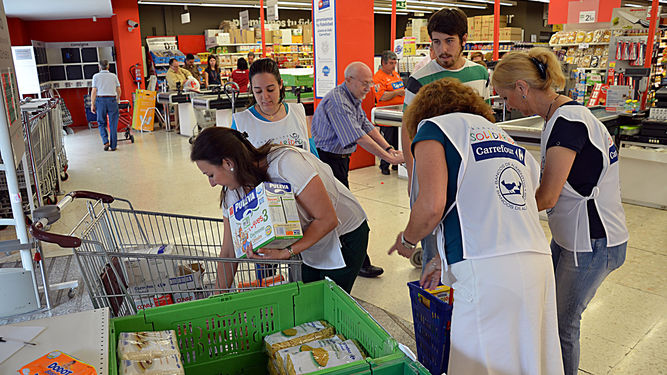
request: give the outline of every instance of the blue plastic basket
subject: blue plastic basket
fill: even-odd
[[[449,323],[451,319],[452,310],[452,306],[436,297],[419,286],[419,281],[408,282],[410,293],[412,308],[418,360],[433,374],[441,374],[447,372],[450,346],[450,334]]]

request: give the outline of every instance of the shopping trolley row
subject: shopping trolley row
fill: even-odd
[[[222,219],[200,217],[136,210],[129,201],[98,193],[75,191],[64,196],[57,205],[44,206],[35,210],[31,232],[32,236],[39,241],[53,243],[65,248],[72,248],[80,268],[85,286],[95,308],[109,307],[114,317],[134,314],[145,308],[205,298],[215,294],[237,291],[242,291],[301,280],[301,260],[260,260],[223,258],[218,256],[222,243],[224,224]],[[86,199],[85,209],[77,223],[67,235],[50,233],[44,229],[59,219],[62,211],[77,199]]]

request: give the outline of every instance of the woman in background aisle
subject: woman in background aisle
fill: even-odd
[[[237,62],[237,69],[233,70],[231,74],[230,81],[235,82],[239,87],[239,91],[242,93],[248,92],[249,74],[248,69],[248,65],[247,61],[243,58],[239,58]]]
[[[217,59],[215,55],[210,55],[207,62],[208,64],[207,68],[204,71],[204,81],[207,88],[211,85],[221,85],[221,81],[220,68],[218,64]]]
[[[409,258],[419,241],[435,229],[438,246],[437,254],[425,267],[421,281],[422,287],[431,288],[442,282],[454,288],[454,302],[451,323],[451,343],[447,374],[559,374],[563,372],[558,339],[554,277],[548,244],[540,224],[534,194],[537,184],[539,167],[536,160],[495,124],[488,105],[476,91],[453,78],[444,78],[424,86],[419,91],[405,114],[404,123],[413,143],[414,166],[411,193],[412,207],[408,224],[391,249]]]
[[[240,131],[221,127],[206,128],[196,138],[191,150],[191,159],[207,177],[211,186],[222,185],[221,197],[224,217],[228,217],[228,208],[244,197],[261,182],[278,182],[290,184],[296,198],[298,214],[303,231],[303,238],[284,249],[261,248],[256,254],[247,254],[250,258],[286,260],[298,254],[303,257],[302,276],[304,282],[312,282],[329,277],[349,293],[357,276],[367,252],[369,230],[365,213],[359,203],[349,190],[334,177],[330,168],[311,154],[293,147],[266,144],[256,149]],[[219,264],[217,284],[222,288],[228,288],[233,284],[234,271],[231,265]],[[223,242],[220,257],[235,257],[229,220],[225,220]]]
[[[559,330],[565,374],[577,374],[580,354],[580,323],[582,314],[606,276],[624,263],[629,235],[626,227],[620,192],[618,151],[606,127],[585,107],[567,97],[555,92],[554,87],[562,87],[565,81],[559,61],[552,51],[542,48],[534,48],[526,52],[510,52],[496,66],[492,79],[495,90],[506,102],[509,107],[520,111],[525,115],[539,115],[546,121],[541,138],[541,182],[536,194],[538,210],[546,209],[553,238],[551,243],[556,281]]]
[[[232,128],[248,134],[249,141],[256,147],[260,147],[267,143],[295,146],[310,152],[317,156],[317,152],[309,133],[304,105],[297,103],[288,103],[284,101],[285,91],[277,63],[273,59],[264,58],[255,61],[249,70],[249,78],[252,89],[254,103],[247,110],[233,115]]]

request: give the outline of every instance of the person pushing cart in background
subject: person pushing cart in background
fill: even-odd
[[[108,60],[101,60],[100,65],[101,71],[95,74],[92,79],[91,106],[91,112],[97,115],[98,126],[103,143],[105,151],[115,151],[117,146],[117,132],[119,113],[118,101],[121,95],[120,83],[116,75],[109,71],[109,64]],[[107,114],[109,125],[109,134],[107,134]]]

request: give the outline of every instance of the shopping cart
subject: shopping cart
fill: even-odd
[[[118,130],[119,133],[124,133],[125,139],[118,139],[121,140],[125,140],[134,143],[134,137],[131,133],[132,119],[132,108],[131,104],[129,100],[121,100],[118,102],[119,112],[119,123],[121,126]]]
[[[221,258],[217,256],[222,244],[224,229],[223,219],[197,217],[135,210],[129,201],[98,193],[82,191],[75,191],[64,196],[58,204],[36,210],[30,233],[38,240],[57,244],[62,247],[73,249],[94,308],[109,307],[114,317],[134,314],[145,308],[205,298],[219,293],[249,290],[282,283],[301,280],[301,259],[281,261]],[[68,235],[49,233],[44,228],[59,219],[61,210],[80,197],[87,199],[85,213]]]

